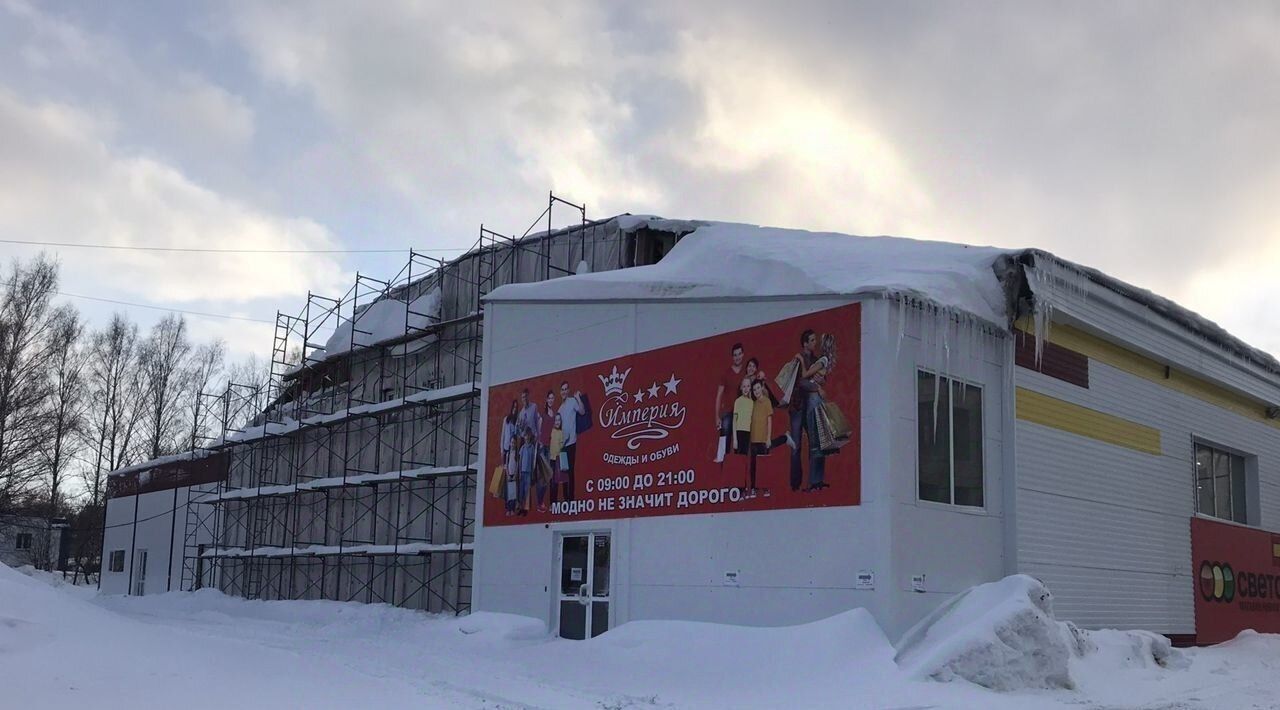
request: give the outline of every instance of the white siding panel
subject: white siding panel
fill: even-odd
[[[1042,578],[1054,592],[1059,615],[1086,627],[1139,627],[1165,633],[1194,633],[1189,520],[1194,513],[1193,441],[1198,438],[1257,456],[1259,475],[1260,526],[1280,529],[1280,430],[1113,367],[1090,360],[1090,387],[1086,389],[1021,368],[1016,373],[1016,385],[1160,430],[1162,455],[1156,456],[1019,420],[1016,432],[1018,518],[1016,543],[1019,570]]]
[[[1041,283],[1036,286],[1038,295],[1053,302],[1055,315],[1126,346],[1163,362],[1169,362],[1240,392],[1262,397],[1271,402],[1280,402],[1280,380],[1264,370],[1229,353],[1224,349],[1158,315],[1150,309],[1108,289],[1090,285],[1082,291],[1075,282],[1066,287]]]
[[[1089,627],[1098,628],[1144,629],[1169,634],[1194,634],[1193,606],[1194,582],[1190,576],[1153,574],[1130,571],[1099,570],[1061,565],[1026,565],[1023,572],[1042,580],[1054,594],[1054,610],[1058,619],[1090,619]]]

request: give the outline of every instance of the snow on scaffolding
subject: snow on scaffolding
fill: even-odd
[[[420,555],[438,553],[455,553],[472,551],[473,547],[472,543],[438,543],[412,542],[396,545],[361,544],[344,546],[334,545],[314,545],[293,548],[283,547],[258,547],[254,548],[232,547],[222,547],[205,550],[200,556],[207,558],[280,558],[295,557]]]
[[[334,476],[301,481],[295,484],[285,484],[242,488],[200,498],[192,501],[198,503],[213,503],[227,501],[239,501],[264,497],[292,495],[298,492],[310,492],[347,486],[376,484],[404,480],[424,480],[432,478],[457,475],[475,471],[478,467],[478,461],[467,465],[439,466],[422,466],[398,471],[360,474],[352,476]]]
[[[441,291],[436,287],[408,303],[392,298],[383,298],[372,303],[357,314],[354,320],[348,319],[339,323],[322,348],[317,349],[307,356],[312,361],[334,358],[355,349],[371,347],[381,342],[401,337],[410,332],[425,329],[440,321]]]
[[[422,391],[406,397],[341,409],[331,413],[311,416],[300,421],[286,416],[281,422],[269,422],[249,427],[239,432],[235,432],[214,442],[214,446],[246,443],[274,436],[280,436],[305,428],[341,422],[348,419],[391,411],[407,406],[443,402],[475,395],[479,390],[473,381],[452,386]]]

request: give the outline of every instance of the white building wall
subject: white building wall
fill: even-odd
[[[1018,570],[1043,579],[1055,593],[1055,608],[1061,617],[1086,627],[1142,628],[1168,634],[1194,634],[1194,588],[1189,527],[1195,504],[1193,439],[1198,439],[1258,456],[1260,526],[1280,530],[1280,433],[1273,426],[1245,417],[1165,386],[1091,359],[1088,389],[1018,367],[1016,385],[1160,430],[1161,455],[1157,456],[1021,420],[1017,424]]]
[[[182,590],[183,562],[189,490],[192,498],[199,498],[202,490],[213,491],[214,485],[192,488],[184,487],[108,499],[105,518],[106,524],[103,537],[102,570],[99,589],[106,594],[132,594],[135,590],[130,586],[131,572],[136,582],[135,558],[138,550],[147,550],[146,577],[143,594],[153,594]],[[110,558],[112,550],[125,550],[125,564],[122,572],[109,572]],[[212,542],[210,535],[204,534],[193,540],[193,544]]]
[[[477,536],[474,602],[477,609],[517,613],[552,621],[556,574],[554,545],[557,531],[612,531],[614,550],[614,624],[641,619],[686,619],[753,625],[782,625],[811,621],[856,607],[867,607],[894,637],[951,593],[1004,574],[1001,481],[1004,398],[1004,340],[973,338],[972,354],[952,345],[951,372],[984,386],[988,504],[983,511],[962,511],[916,501],[916,425],[915,376],[917,365],[937,369],[934,342],[921,340],[917,323],[900,343],[896,305],[878,299],[862,302],[862,502],[861,506],[702,515],[666,516],[609,521],[482,528]],[[796,299],[741,302],[673,302],[565,304],[496,303],[486,307],[486,378],[501,383],[692,340],[840,305],[848,300]],[[855,589],[859,571],[874,572],[875,590]],[[911,575],[927,574],[927,592],[912,592]],[[736,583],[727,583],[727,572],[736,573]]]
[[[948,598],[974,585],[997,580],[1009,572],[1005,558],[1004,483],[1007,406],[1007,338],[942,317],[923,315],[917,309],[881,300],[864,312],[864,350],[867,361],[883,363],[883,376],[868,377],[864,382],[864,401],[888,402],[888,407],[879,411],[864,409],[864,427],[890,440],[887,483],[892,522],[886,536],[890,547],[892,604],[889,613],[879,621],[889,636],[894,639]],[[983,422],[984,504],[982,508],[954,506],[919,500],[917,374],[920,369],[943,374],[982,388]],[[916,591],[912,577],[924,575],[922,591]],[[905,317],[898,317],[901,308],[908,308]]]

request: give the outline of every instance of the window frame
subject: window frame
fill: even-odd
[[[938,507],[943,510],[972,514],[984,514],[988,512],[989,500],[988,470],[986,464],[988,449],[986,439],[986,415],[987,403],[984,385],[967,378],[963,378],[916,366],[914,372],[916,422],[915,433],[915,465],[914,497],[917,505]],[[949,434],[948,477],[950,503],[921,497],[921,474],[920,437],[921,422],[919,418],[920,390],[922,374],[945,380],[947,384],[948,400],[947,426]],[[952,383],[979,391],[978,441],[981,447],[979,461],[982,505],[971,505],[956,503],[956,470],[954,424],[956,401],[951,388]],[[939,385],[938,392],[943,391]]]
[[[28,532],[20,532],[15,534],[15,550],[20,551],[29,551],[33,548],[34,542],[33,534]]]
[[[1249,473],[1256,464],[1256,456],[1230,446],[1224,446],[1214,441],[1192,436],[1192,454],[1190,461],[1193,511],[1196,516],[1243,526],[1256,526],[1254,507],[1258,494],[1255,486],[1256,478]],[[1213,499],[1213,511],[1201,510],[1201,478],[1198,466],[1199,453],[1203,449],[1208,451],[1211,464],[1216,460],[1215,454],[1225,455],[1230,463],[1227,484],[1229,518],[1217,514],[1218,502],[1215,487],[1217,477],[1212,469],[1207,477],[1209,494]],[[1235,496],[1238,489],[1244,495],[1242,510],[1243,519],[1236,519]],[[1235,461],[1239,461],[1239,487],[1235,473]]]
[[[125,549],[116,549],[109,552],[108,567],[108,573],[123,573],[125,561]]]

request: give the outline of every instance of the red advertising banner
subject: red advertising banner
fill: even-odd
[[[1217,643],[1234,638],[1241,630],[1250,629],[1264,633],[1280,633],[1280,534],[1194,517],[1191,522],[1192,556],[1196,576],[1195,621],[1197,643]]]
[[[483,516],[485,526],[703,513],[856,505],[860,504],[860,305],[853,304],[489,388]]]

